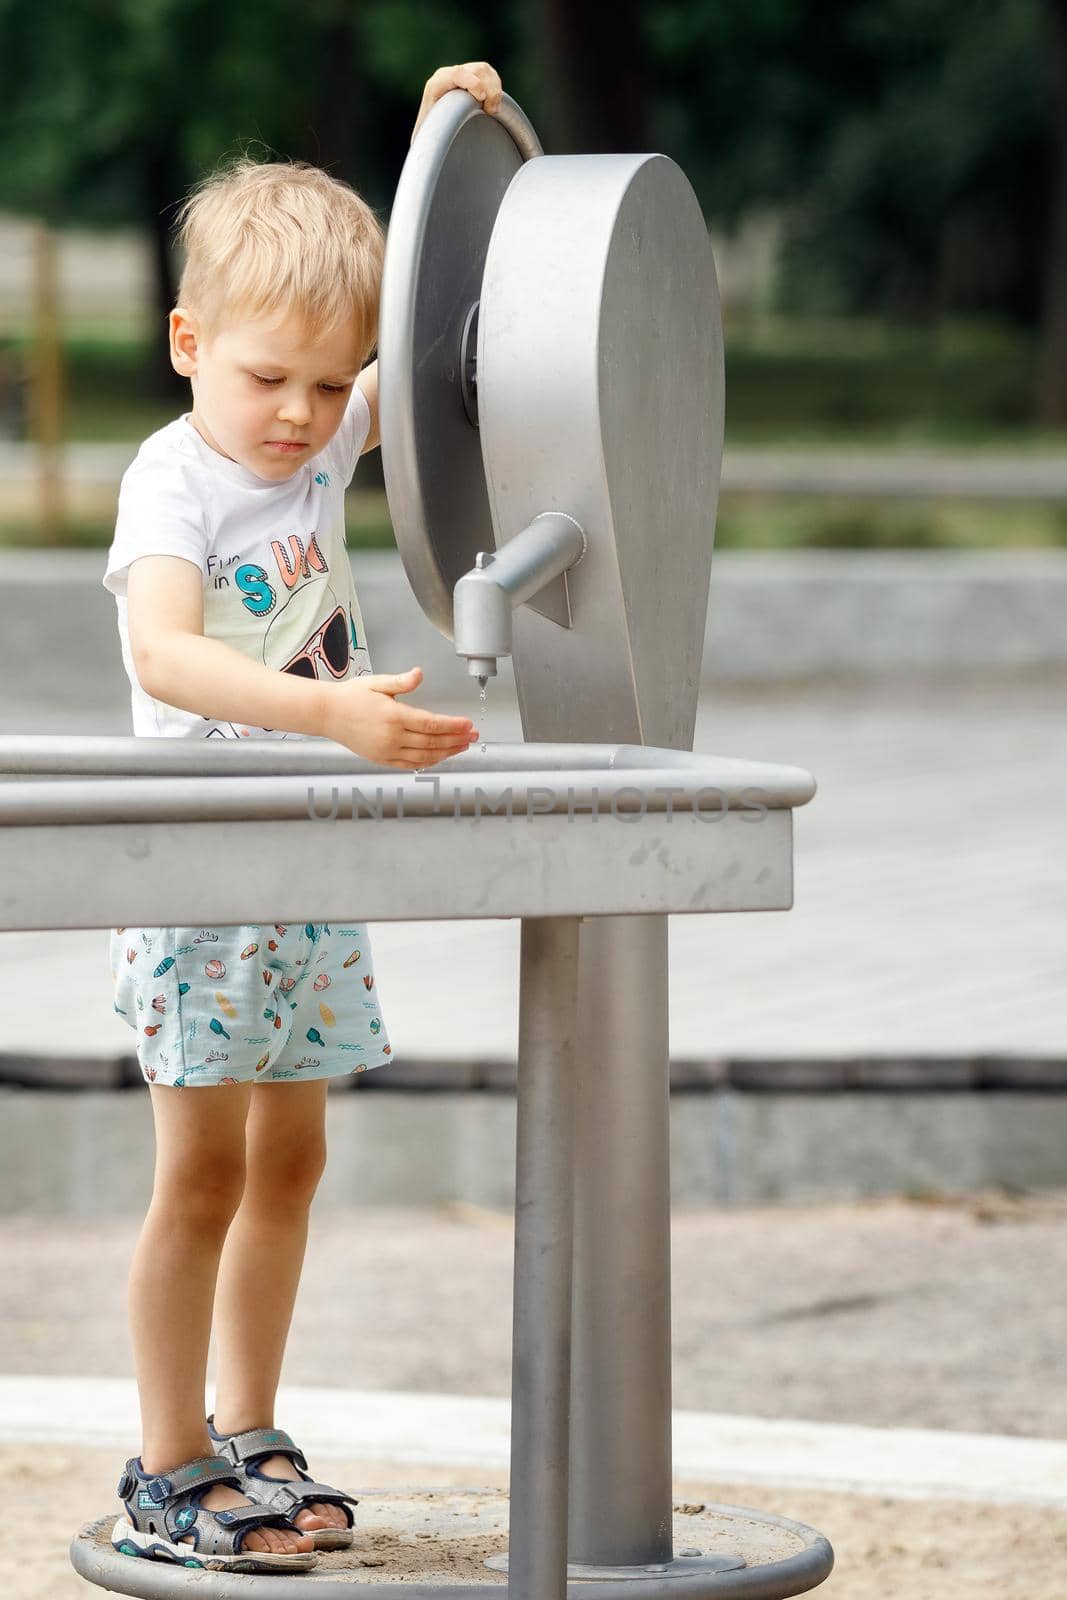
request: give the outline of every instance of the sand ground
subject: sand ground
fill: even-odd
[[[1067,1592],[1067,1513],[1017,1505],[1008,1507],[949,1501],[926,1502],[716,1483],[678,1482],[676,1497],[752,1507],[804,1522],[826,1534],[835,1548],[836,1568],[818,1592],[829,1600],[1063,1600]],[[113,1498],[118,1467],[114,1452],[99,1449],[35,1447],[31,1455],[16,1446],[0,1448],[0,1479],[6,1512],[0,1524],[0,1594],[13,1600],[84,1600],[92,1592],[70,1567],[67,1550],[70,1537],[83,1524],[119,1508]],[[361,1486],[475,1484],[470,1470],[413,1468],[380,1463],[330,1461],[327,1478],[359,1492]],[[504,1487],[507,1475],[489,1470],[477,1475],[478,1486]],[[57,1511],[56,1480],[64,1484],[62,1509]]]
[[[1067,1386],[1063,1382],[1063,1332],[1067,1310],[1067,1195],[1051,1192],[676,1213],[673,1226],[674,1402],[680,1408],[776,1417],[1064,1438],[1067,1434]],[[407,1208],[315,1215],[283,1378],[285,1382],[491,1395],[508,1393],[512,1234],[510,1216],[469,1207]],[[838,1567],[821,1592],[838,1600],[1067,1600],[1067,1508],[908,1500],[717,1482],[679,1482],[676,1496],[769,1510],[819,1528],[834,1546]],[[0,1348],[6,1372],[128,1376],[131,1369],[125,1318],[125,1275],[140,1219],[123,1217],[102,1222],[26,1216],[0,1220]],[[68,1541],[82,1525],[119,1509],[115,1491],[123,1452],[81,1447],[0,1446],[0,1600],[63,1600],[90,1592],[68,1564]],[[310,1462],[327,1480],[347,1487],[437,1484],[503,1487],[503,1473],[353,1461]]]

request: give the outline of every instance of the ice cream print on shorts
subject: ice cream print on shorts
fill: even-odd
[[[205,928],[127,927],[110,930],[110,955],[116,1010],[135,1031],[138,1058],[145,1081],[183,1087],[354,1075],[389,1062],[391,1050],[376,992],[367,924],[336,925],[309,923]]]

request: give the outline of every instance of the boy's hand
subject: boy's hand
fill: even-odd
[[[415,667],[399,675],[366,675],[326,688],[323,734],[374,763],[410,771],[436,763],[465,750],[479,737],[469,718],[443,716],[399,702],[392,697],[413,691],[422,679],[421,668]]]
[[[452,89],[459,88],[465,89],[480,101],[485,112],[495,114],[499,109],[503,92],[500,76],[488,62],[471,62],[466,64],[439,67],[427,81],[411,138],[412,143],[421,125],[437,100]]]

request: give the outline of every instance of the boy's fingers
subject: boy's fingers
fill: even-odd
[[[498,109],[502,92],[501,80],[493,68],[484,62],[473,65],[473,78],[474,86],[471,91],[482,103],[485,110],[489,112]]]
[[[440,68],[434,73],[429,81],[434,85],[434,99],[439,98],[451,87],[463,87],[480,101],[487,112],[494,113],[499,109],[502,93],[502,82],[496,70],[487,62],[470,62],[452,67]]]
[[[407,770],[438,763],[438,761],[447,759],[452,755],[464,753],[466,746],[443,751],[427,751],[410,748],[401,751],[401,763]]]
[[[438,736],[423,736],[406,732],[404,740],[405,747],[425,751],[449,748],[464,748],[470,743],[475,742],[477,735],[476,729],[469,733],[463,732],[459,734],[451,733]]]
[[[415,707],[405,707],[406,715],[402,727],[405,735],[461,735],[474,726],[468,717],[452,717],[426,712],[417,712]]]
[[[361,680],[366,686],[383,693],[392,694],[408,692],[417,687],[418,679],[421,674],[421,669],[416,667],[400,674],[363,674]]]

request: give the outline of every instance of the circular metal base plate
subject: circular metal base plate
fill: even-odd
[[[114,1593],[163,1599],[185,1596],[205,1600],[282,1600],[302,1594],[348,1600],[381,1600],[381,1586],[402,1585],[406,1600],[482,1600],[488,1593],[506,1593],[506,1579],[497,1567],[507,1548],[509,1506],[504,1491],[472,1489],[368,1489],[361,1491],[354,1546],[346,1551],[320,1553],[313,1573],[246,1575],[194,1570],[118,1553],[109,1543],[116,1512],[83,1528],[70,1546],[71,1562],[82,1577]],[[783,1600],[817,1586],[830,1572],[834,1557],[824,1537],[804,1525],[759,1512],[710,1504],[676,1504],[673,1533],[675,1550],[698,1549],[704,1558],[727,1557],[730,1568],[679,1555],[666,1572],[605,1569],[611,1576],[599,1581],[588,1568],[568,1589],[574,1600],[594,1592],[615,1600],[620,1591],[630,1596],[637,1577],[642,1600],[653,1600],[661,1593],[676,1600]]]
[[[382,462],[391,519],[403,565],[420,605],[441,632],[452,638],[452,594],[456,581],[473,566],[476,552],[495,548],[478,428],[472,351],[485,259],[494,222],[504,195],[519,167],[542,150],[533,129],[516,103],[504,94],[499,112],[489,116],[466,90],[448,92],[433,108],[416,137],[402,170],[389,222],[379,318],[379,404]]]
[[[673,1578],[682,1577],[691,1579],[702,1574],[711,1574],[738,1570],[747,1566],[743,1557],[724,1554],[706,1555],[695,1549],[690,1554],[685,1553],[670,1562],[658,1563],[639,1566],[599,1566],[572,1562],[567,1565],[568,1579],[609,1579],[622,1581],[647,1580],[651,1577]],[[484,1565],[494,1570],[504,1572],[509,1571],[509,1555],[488,1557]]]

